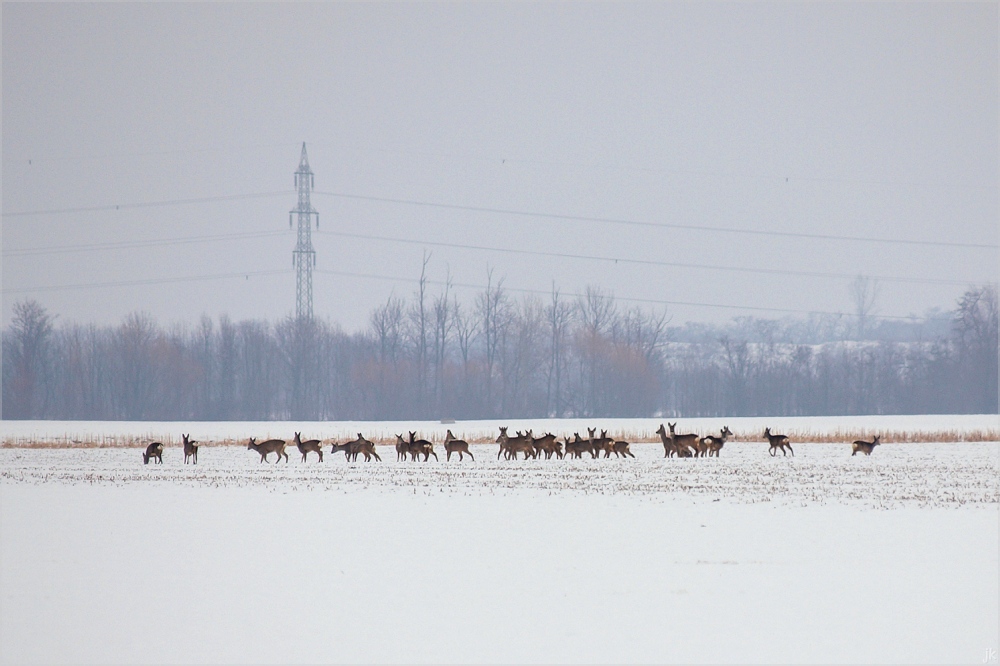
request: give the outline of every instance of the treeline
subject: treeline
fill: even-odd
[[[55,324],[55,317],[34,300],[15,303],[12,324],[3,331],[2,414],[7,419],[150,420],[361,420],[575,416],[702,416],[933,413],[997,413],[998,359],[997,289],[993,285],[968,289],[951,313],[884,329],[857,326],[852,316],[781,321],[741,318],[726,326],[671,327],[665,314],[621,306],[612,296],[590,287],[582,298],[515,298],[493,277],[471,303],[462,303],[446,289],[431,296],[423,279],[410,301],[393,296],[372,312],[368,330],[349,334],[328,321],[286,319],[277,323],[203,318],[197,326],[162,327],[146,314],[132,314],[118,326]]]

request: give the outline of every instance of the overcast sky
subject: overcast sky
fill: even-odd
[[[16,301],[34,297],[63,321],[116,323],[132,311],[147,311],[164,325],[220,316],[279,319],[294,312],[295,290],[288,211],[295,206],[293,176],[305,141],[317,188],[312,203],[320,213],[314,312],[353,331],[367,325],[369,312],[392,295],[411,296],[426,251],[430,280],[483,286],[489,266],[512,289],[579,293],[589,284],[687,321],[721,322],[739,315],[778,317],[808,311],[851,312],[850,276],[881,276],[880,314],[898,316],[951,307],[967,285],[998,279],[998,3],[755,4],[650,3],[646,4],[16,4],[2,4],[2,165],[3,325]],[[454,293],[471,305],[473,288],[460,285]]]

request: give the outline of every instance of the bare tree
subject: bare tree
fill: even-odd
[[[4,391],[4,418],[40,418],[44,413],[49,391],[48,382],[50,347],[54,319],[39,302],[33,300],[14,303],[10,342],[4,350],[4,362],[13,370],[8,391]]]
[[[465,312],[456,298],[453,302],[453,316],[455,336],[459,349],[462,365],[462,406],[467,410],[470,403],[471,382],[470,373],[470,357],[471,347],[478,333],[478,321],[475,316],[471,316]]]
[[[415,294],[416,300],[409,313],[410,322],[413,330],[412,339],[417,368],[417,401],[418,409],[422,409],[425,403],[426,381],[427,377],[428,321],[426,302],[426,289],[427,283],[426,270],[431,255],[425,252],[423,255],[421,272],[418,284],[418,288]]]
[[[969,394],[967,401],[978,406],[977,411],[991,413],[998,409],[998,356],[1000,349],[998,342],[998,296],[996,284],[969,288],[959,300],[954,322],[955,339],[959,355],[958,361],[963,379],[964,393]]]
[[[117,400],[119,417],[128,420],[141,420],[147,418],[159,372],[155,348],[162,335],[151,316],[145,313],[131,313],[116,332],[114,342],[118,356],[118,384]]]
[[[504,278],[498,279],[494,285],[493,278],[493,268],[487,268],[487,288],[477,296],[477,311],[480,322],[480,330],[484,339],[485,365],[484,374],[486,408],[492,416],[496,414],[496,410],[493,400],[493,396],[495,367],[499,356],[500,347],[507,322],[507,298],[503,286]]]
[[[434,367],[434,388],[435,406],[439,414],[441,413],[444,387],[445,364],[447,357],[447,347],[455,322],[451,315],[452,311],[452,305],[449,299],[451,283],[450,272],[446,278],[444,292],[437,296],[433,302],[434,326],[433,345]]]
[[[379,359],[384,363],[396,364],[401,349],[402,341],[403,303],[398,297],[390,295],[385,304],[374,310],[371,316],[371,325],[379,353]]]
[[[870,319],[877,311],[877,304],[880,294],[880,285],[877,279],[859,275],[851,282],[850,291],[857,321],[857,339],[863,339],[867,335],[870,327]]]
[[[560,300],[559,293],[553,281],[551,302],[546,311],[546,318],[548,323],[550,344],[547,373],[546,398],[546,414],[558,417],[562,415],[564,407],[563,398],[563,378],[566,362],[566,354],[565,350],[569,327],[572,321],[573,309],[571,305],[565,301]]]

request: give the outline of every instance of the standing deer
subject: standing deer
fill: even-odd
[[[341,450],[345,452],[345,458],[349,461],[356,462],[359,454],[363,454],[366,462],[370,462],[373,457],[381,463],[381,459],[375,449],[374,443],[367,439],[359,432],[356,439],[339,445],[333,445],[331,453]]]
[[[532,444],[531,430],[524,436],[518,431],[516,437],[509,437],[506,426],[500,428],[500,434],[496,441],[499,444],[498,461],[502,455],[507,459],[515,458],[518,452],[525,452],[525,459],[534,455],[534,448]]]
[[[277,452],[277,457],[275,463],[279,462],[283,455],[287,464],[288,456],[285,451],[286,441],[275,439],[267,440],[258,444],[255,439],[251,437],[248,444],[248,450],[253,450],[261,455],[261,462],[265,462],[268,455],[272,452]]]
[[[604,458],[609,458],[613,450],[614,439],[607,437],[607,430],[601,430],[601,437],[595,437],[596,433],[596,428],[587,428],[588,432],[588,439],[591,444],[592,455],[596,458],[602,450],[605,454]]]
[[[395,447],[397,452],[397,462],[406,461],[409,450],[409,445],[403,438],[401,434],[396,434],[397,442]]]
[[[524,453],[524,459],[533,458],[537,457],[536,451],[534,445],[533,431],[529,429],[522,435],[519,430],[517,439],[512,439],[508,451],[510,458],[516,460],[518,453]]]
[[[565,447],[565,456],[575,458],[581,459],[583,451],[587,450],[584,445],[588,446],[590,444],[581,439],[578,433],[575,433],[575,440],[571,442],[569,437],[564,437]]]
[[[158,464],[162,464],[162,454],[164,446],[159,442],[150,443],[143,454],[143,460],[144,464],[147,464],[151,458],[155,458]]]
[[[427,440],[421,439],[416,439],[416,432],[410,431],[409,434],[409,441],[411,453],[423,453],[424,457],[424,462],[428,461],[430,455],[434,456],[436,461],[440,460],[433,449],[433,443]]]
[[[537,438],[533,438],[532,443],[535,453],[537,459],[543,452],[545,455],[545,459],[550,459],[555,453],[560,458],[562,457],[559,445],[556,435],[547,432],[544,436]]]
[[[184,457],[184,463],[187,464],[189,459],[193,457],[193,464],[197,464],[197,454],[198,450],[197,441],[189,439],[190,435],[182,434]]]
[[[634,454],[631,453],[629,449],[630,444],[626,441],[615,441],[613,444],[613,450],[617,457],[623,457],[621,458],[630,457],[635,458]]]
[[[661,422],[659,429],[655,432],[660,436],[665,453],[665,458],[673,456],[676,452],[672,441],[668,436],[664,426]]]
[[[457,452],[460,457],[460,461],[464,459],[466,453],[474,462],[474,458],[469,450],[469,446],[466,441],[455,438],[449,428],[446,434],[443,446],[446,452],[446,460],[449,460],[453,452]]]
[[[308,452],[316,452],[319,458],[319,462],[323,462],[323,453],[321,449],[321,441],[316,439],[303,441],[301,439],[301,433],[297,432],[295,434],[295,441],[298,449],[302,456],[302,462],[306,462]]]
[[[719,452],[726,442],[728,436],[732,436],[733,433],[728,429],[728,426],[724,426],[719,437],[710,435],[702,438],[699,444],[699,450],[703,455],[719,457]]]
[[[875,446],[880,445],[880,435],[876,435],[871,443],[870,442],[859,440],[854,441],[852,445],[852,457],[859,451],[860,451],[870,456]]]
[[[769,427],[764,430],[764,435],[768,440],[770,445],[769,450],[772,457],[776,455],[776,450],[780,448],[784,456],[786,455],[785,448],[787,447],[788,451],[794,456],[794,452],[790,444],[788,436],[782,435],[777,435],[771,434]]]
[[[697,454],[697,445],[699,441],[699,437],[695,434],[691,433],[685,434],[676,434],[675,429],[676,423],[668,423],[672,442],[678,457],[691,457]]]

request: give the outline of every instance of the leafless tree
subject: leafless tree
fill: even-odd
[[[870,319],[877,311],[877,304],[880,294],[880,285],[877,279],[858,274],[851,284],[850,291],[857,321],[857,339],[864,339],[870,329]]]
[[[14,303],[10,332],[10,343],[4,348],[4,364],[12,369],[8,387],[6,371],[3,397],[5,418],[35,418],[44,413],[50,390],[49,377],[50,344],[53,330],[53,318],[35,299]]]

